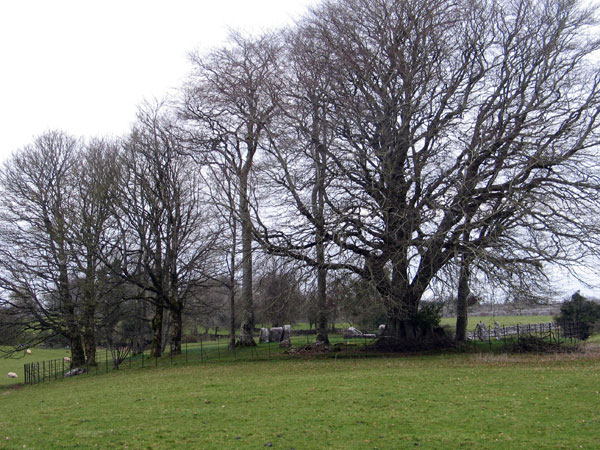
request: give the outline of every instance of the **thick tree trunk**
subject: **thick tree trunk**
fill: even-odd
[[[456,329],[455,340],[458,342],[466,342],[466,332],[468,317],[468,297],[470,293],[469,282],[470,273],[469,262],[463,255],[461,259],[460,273],[457,296],[457,306]]]
[[[389,347],[401,347],[407,344],[412,345],[417,345],[425,336],[424,330],[421,329],[415,321],[418,305],[418,297],[409,291],[399,296],[393,296],[388,300],[386,328],[384,335],[379,340],[380,344]]]
[[[93,293],[89,291],[85,293],[86,297],[84,301],[85,307],[84,306],[85,324],[83,331],[83,342],[85,349],[86,361],[89,366],[96,366],[96,325],[95,321],[96,307],[96,302]]]
[[[155,313],[152,319],[152,328],[153,336],[152,334],[151,353],[151,357],[160,357],[162,354],[162,335],[163,317],[163,313],[164,309],[162,304],[157,304],[155,309]]]
[[[181,346],[183,326],[182,315],[182,308],[179,307],[171,310],[171,322],[170,347],[170,351],[172,355],[176,355],[181,354]]]
[[[95,322],[93,318],[87,317],[87,322],[84,330],[83,337],[87,365],[92,366],[96,366],[96,347],[95,326]]]
[[[241,218],[242,262],[242,270],[243,274],[242,281],[241,300],[243,309],[242,312],[242,319],[238,344],[240,346],[257,346],[253,338],[254,320],[254,314],[252,284],[253,280],[252,269],[252,233],[247,192],[247,175],[240,177],[240,214]]]
[[[82,343],[81,334],[78,332],[76,332],[70,336],[71,356],[71,367],[83,367],[85,364],[85,354],[84,349]]]

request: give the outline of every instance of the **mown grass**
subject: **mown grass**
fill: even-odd
[[[522,356],[466,354],[355,359],[302,359],[283,357],[271,360],[212,362],[181,367],[116,371],[102,377],[82,377],[0,392],[4,413],[0,418],[0,448],[88,448],[95,447],[228,449],[233,448],[263,448],[270,443],[273,448],[320,449],[324,448],[343,449],[456,448],[592,448],[599,442],[600,358],[596,352],[590,355]]]

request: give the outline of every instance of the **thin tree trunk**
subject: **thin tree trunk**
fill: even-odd
[[[322,265],[317,268],[317,325],[316,329],[317,333],[316,337],[316,341],[326,343],[324,344],[329,344],[328,333],[328,329],[326,305],[326,281],[327,271]]]
[[[242,321],[240,329],[240,334],[238,342],[238,346],[257,346],[253,338],[254,320],[254,314],[252,284],[253,279],[252,272],[252,234],[247,193],[247,174],[240,177],[240,204],[242,252],[242,269],[243,273],[242,282],[241,300],[243,309],[242,314]]]
[[[229,306],[230,310],[229,333],[229,349],[235,348],[236,340],[235,317],[235,279],[236,257],[237,235],[237,226],[235,221],[232,216],[231,224],[232,226],[232,241],[230,265],[229,284]]]
[[[470,275],[469,260],[462,254],[461,261],[457,297],[457,306],[456,329],[455,340],[458,342],[466,342],[466,332],[468,317],[468,297],[470,293],[469,282]]]

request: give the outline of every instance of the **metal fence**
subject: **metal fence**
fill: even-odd
[[[72,367],[70,359],[66,358],[24,364],[24,384],[32,384],[62,379],[71,375],[92,375],[106,373],[122,369],[160,367],[217,361],[264,360],[280,357],[284,353],[303,353],[302,348],[307,348],[314,342],[314,336],[302,336],[294,335],[291,341],[293,349],[283,348],[276,342],[263,343],[250,348],[228,348],[229,338],[219,336],[193,343],[184,343],[181,354],[164,353],[162,357],[152,357],[147,352],[132,354],[129,348],[123,347],[114,350],[100,349],[96,354],[96,361],[94,365],[87,364],[79,368]],[[472,342],[489,342],[490,346],[499,340],[501,344],[509,344],[531,336],[550,342],[573,342],[580,339],[580,327],[575,323],[545,323],[508,326],[485,327],[478,324],[474,332],[468,334],[468,339]],[[344,344],[345,346],[368,347],[376,339],[362,337],[352,340],[338,335],[330,337],[331,345]]]
[[[501,326],[497,324],[493,327],[487,327],[481,322],[477,324],[474,331],[468,334],[469,341],[486,341],[490,342],[495,341],[513,342],[525,338],[535,337],[540,339],[558,343],[567,341],[572,343],[577,340],[580,340],[582,333],[581,324],[573,322],[531,324],[508,326]]]
[[[284,353],[289,352],[290,348],[280,346],[278,342],[272,342],[259,344],[255,347],[228,349],[229,338],[223,337],[214,337],[194,343],[184,343],[180,354],[166,352],[160,357],[149,356],[148,352],[133,354],[126,348],[122,347],[111,351],[107,349],[101,349],[97,351],[95,365],[86,364],[77,368],[72,365],[70,358],[59,359],[28,363],[24,365],[24,384],[33,384],[62,379],[70,376],[85,374],[92,375],[112,372],[116,370],[134,368],[162,367],[202,362],[246,360],[263,360],[278,357]],[[293,347],[297,348],[312,343],[314,336],[293,336],[292,341]],[[361,345],[368,345],[372,340],[362,339]],[[330,339],[333,343],[342,341],[342,337]]]

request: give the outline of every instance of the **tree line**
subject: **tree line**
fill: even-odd
[[[457,341],[465,340],[467,306],[472,286],[480,282],[517,295],[534,295],[548,284],[547,268],[558,264],[572,270],[596,262],[597,244],[600,83],[596,10],[576,0],[491,0],[482,2],[423,0],[325,0],[305,14],[293,27],[251,36],[234,33],[223,46],[190,57],[193,70],[175,97],[141,107],[131,133],[120,139],[79,140],[57,130],[45,133],[6,161],[0,176],[0,280],[3,314],[30,332],[59,334],[69,341],[76,365],[94,359],[98,328],[111,330],[131,307],[131,328],[151,314],[153,356],[160,356],[165,346],[165,315],[169,315],[169,344],[173,353],[181,352],[184,311],[195,303],[200,314],[210,314],[209,293],[218,288],[229,298],[230,345],[254,345],[256,262],[266,256],[297,267],[312,298],[318,341],[328,342],[330,280],[346,277],[385,313],[386,332],[382,341],[424,340],[432,331],[418,317],[422,300],[442,291],[457,293]],[[239,312],[239,333],[235,335],[235,311]]]

